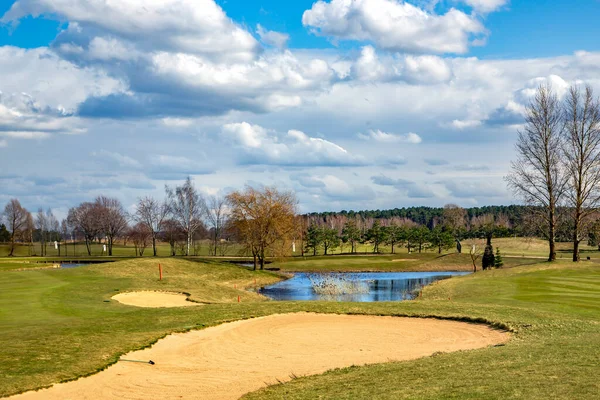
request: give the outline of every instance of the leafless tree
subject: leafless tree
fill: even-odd
[[[88,255],[91,256],[91,242],[102,232],[102,228],[99,222],[99,215],[98,208],[94,203],[84,202],[78,206],[74,207],[69,210],[67,219],[68,223],[73,229],[75,231],[79,231],[84,238]]]
[[[467,213],[465,209],[455,204],[445,204],[443,210],[442,223],[454,237],[457,245],[457,250],[460,254],[462,251],[462,247],[460,243],[461,238],[462,234],[465,230]]]
[[[135,225],[129,229],[128,234],[130,238],[134,245],[136,255],[142,257],[146,248],[147,248],[151,241],[152,237],[152,233],[146,224],[140,222]]]
[[[210,229],[211,243],[212,241],[211,250],[212,255],[216,256],[219,245],[223,235],[223,231],[228,219],[228,212],[226,199],[217,195],[208,197],[205,212],[207,221]]]
[[[549,243],[549,261],[554,261],[556,257],[555,241],[557,220],[556,209],[562,199],[566,187],[567,177],[563,167],[562,137],[563,123],[561,105],[555,93],[549,85],[543,85],[538,88],[534,97],[527,108],[524,130],[519,132],[516,148],[517,152],[517,160],[511,164],[512,171],[506,178],[508,184],[515,194],[521,197],[525,203],[532,206],[532,212],[541,212],[540,216],[545,222],[545,227],[543,231]]]
[[[169,205],[167,201],[160,202],[151,197],[146,197],[139,199],[136,208],[135,219],[139,222],[144,224],[151,233],[152,241],[153,255],[157,256],[156,240],[159,233],[163,227],[163,223],[169,215],[170,211]]]
[[[111,198],[103,196],[96,197],[95,206],[97,209],[98,222],[102,233],[107,237],[108,256],[113,256],[113,244],[116,238],[125,232],[128,226],[127,218],[127,214],[119,200],[115,198]]]
[[[172,219],[168,219],[163,222],[163,227],[161,233],[162,240],[170,244],[170,255],[175,257],[178,243],[182,241],[185,243],[186,239],[186,234],[181,228],[178,222]]]
[[[572,86],[567,94],[564,105],[565,131],[565,141],[564,154],[569,180],[569,186],[567,192],[567,204],[573,211],[573,262],[580,261],[579,245],[586,232],[584,225],[588,215],[596,210],[600,202],[600,106],[598,99],[594,97],[593,89],[588,85],[583,92],[576,86]]]
[[[39,208],[35,218],[35,227],[39,230],[40,236],[41,256],[43,257],[47,251],[46,244],[48,236],[49,226],[49,222],[45,212],[44,212],[42,208]]]
[[[16,199],[11,199],[5,207],[3,215],[7,223],[8,230],[10,231],[10,244],[11,242],[9,256],[14,256],[15,245],[16,241],[21,237],[27,226],[27,217],[29,213],[26,209],[21,206],[20,202]]]
[[[187,238],[186,243],[185,255],[189,256],[194,234],[202,225],[202,219],[205,208],[205,204],[204,200],[199,194],[194,187],[189,176],[182,186],[178,186],[173,189],[167,186],[166,191],[171,211],[174,219],[179,223],[181,227],[186,233]]]

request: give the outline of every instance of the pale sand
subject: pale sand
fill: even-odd
[[[435,353],[480,348],[504,342],[509,339],[509,334],[481,325],[434,319],[296,313],[275,315],[228,323],[198,331],[169,335],[148,349],[129,353],[121,358],[137,360],[153,360],[157,365],[126,362],[122,361],[95,375],[35,392],[28,392],[10,398],[15,399],[236,399],[244,394],[281,381],[288,381],[293,376],[318,374],[334,368],[417,358]]]
[[[111,298],[124,304],[140,307],[148,307],[152,308],[169,307],[196,306],[203,304],[187,301],[187,295],[179,293],[158,292],[152,291],[139,291],[137,292],[129,292],[117,294]]]

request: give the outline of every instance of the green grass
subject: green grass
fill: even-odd
[[[425,288],[422,300],[406,302],[361,303],[311,302],[272,302],[241,288],[275,281],[279,278],[268,272],[253,271],[215,262],[199,262],[177,259],[150,259],[145,258],[64,270],[0,271],[0,357],[1,363],[0,396],[5,396],[94,373],[115,362],[122,353],[147,346],[169,333],[197,329],[227,321],[275,313],[301,311],[388,315],[431,316],[473,321],[483,321],[514,329],[514,337],[506,346],[438,355],[417,360],[335,370],[319,376],[301,378],[248,395],[247,399],[345,399],[380,398],[467,399],[471,398],[574,399],[596,398],[600,390],[598,360],[600,344],[600,268],[591,263],[539,263],[444,280]],[[123,305],[110,299],[115,293],[139,289],[187,292],[194,301],[205,302],[204,306],[164,309],[145,309]],[[416,260],[424,267],[451,260],[431,254]],[[312,258],[313,269],[318,269],[335,256]],[[358,266],[370,257],[357,257],[343,260],[346,265]],[[374,257],[372,265],[402,264]],[[164,281],[158,282],[157,262],[163,265]],[[310,269],[309,260],[292,262]],[[462,256],[457,256],[455,262],[460,264]]]
[[[472,271],[473,267],[470,255],[464,253],[460,254],[454,253],[450,254],[424,253],[415,253],[409,254],[382,255],[341,255],[297,257],[277,260],[267,266],[271,268],[278,268],[284,271],[294,272],[311,271],[441,271]],[[506,267],[512,267],[534,263],[539,263],[539,258],[507,257],[503,259]],[[478,270],[482,269],[480,258],[477,262]]]
[[[61,245],[61,257],[74,257],[79,258],[88,256],[87,250],[84,242],[78,242],[74,245],[71,243]],[[37,256],[41,254],[41,244],[37,241],[31,247],[25,244],[17,244],[14,255],[16,257],[26,257]],[[130,242],[125,245],[120,241],[113,245],[113,257],[136,257],[134,245]],[[171,255],[170,250],[170,245],[167,243],[157,243],[157,255],[161,257],[167,257]],[[103,244],[93,243],[91,246],[92,257],[98,257],[107,256],[107,252],[103,252]],[[209,256],[209,241],[203,239],[199,244],[197,256]],[[242,252],[242,247],[237,244],[233,244],[226,249],[225,256],[239,256]],[[52,242],[46,245],[47,257],[59,257],[59,253]],[[0,245],[0,257],[8,257],[10,250],[10,244],[4,243]],[[144,257],[152,257],[153,254],[151,245],[144,250]]]

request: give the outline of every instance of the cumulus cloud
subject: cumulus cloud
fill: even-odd
[[[266,44],[277,48],[281,49],[285,48],[287,43],[289,39],[289,35],[284,33],[273,31],[266,30],[262,25],[258,24],[257,25],[256,31],[259,36],[261,41]]]
[[[72,31],[79,31],[81,42],[87,34],[90,41],[96,36],[113,37],[112,45],[104,48],[111,48],[119,53],[123,42],[134,42],[140,47],[206,55],[219,59],[249,60],[253,58],[260,49],[258,43],[250,33],[233,22],[213,0],[110,1],[93,0],[84,2],[77,0],[17,0],[0,20],[5,23],[17,21],[27,16],[57,16],[66,20],[73,25]],[[74,45],[81,45],[77,42],[63,42]]]
[[[311,29],[313,33],[339,40],[371,41],[381,48],[394,51],[444,53],[466,53],[473,38],[484,38],[487,30],[475,16],[466,14],[453,8],[443,15],[438,15],[401,0],[332,0],[328,2],[320,0],[313,4],[311,8],[303,13],[302,23]]]
[[[310,137],[299,130],[290,130],[285,134],[278,134],[259,126],[243,122],[223,125],[221,136],[230,141],[243,152],[243,158],[239,160],[243,164],[261,164],[285,166],[358,166],[367,164],[363,158],[352,154],[342,147],[332,142],[320,138]]]
[[[67,115],[62,115],[61,110],[58,110],[40,106],[33,97],[25,93],[7,96],[0,93],[0,136],[17,139],[44,139],[50,137],[53,133],[71,134],[84,133],[86,128],[80,128],[78,119]]]
[[[397,143],[418,144],[422,142],[421,138],[418,134],[411,132],[404,134],[399,134],[387,133],[380,130],[369,130],[368,134],[359,133],[358,137],[363,140],[373,140],[377,142],[386,143]]]
[[[360,56],[351,64],[351,73],[348,78],[361,81],[375,81],[379,82],[394,81],[403,81],[415,84],[433,84],[445,82],[451,79],[452,75],[451,68],[445,60],[437,56],[427,55],[418,56],[410,55],[386,55],[382,56],[377,53],[374,47],[370,46],[365,46],[361,49]]]

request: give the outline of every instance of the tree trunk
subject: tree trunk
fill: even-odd
[[[257,259],[257,255],[256,252],[253,252],[253,270],[256,271],[258,263]]]
[[[85,240],[86,248],[87,248],[88,256],[91,256],[91,250],[90,246],[89,239],[86,238]]]
[[[550,207],[552,207],[550,211],[549,212],[549,233],[548,237],[549,245],[549,256],[548,261],[554,261],[556,260],[555,237],[555,218],[553,206]]]
[[[579,262],[580,260],[579,247],[580,241],[576,239],[577,240],[574,240],[573,260],[573,262]]]
[[[154,232],[153,233],[152,241],[153,249],[153,256],[155,257],[157,256],[156,241],[156,236]]]

